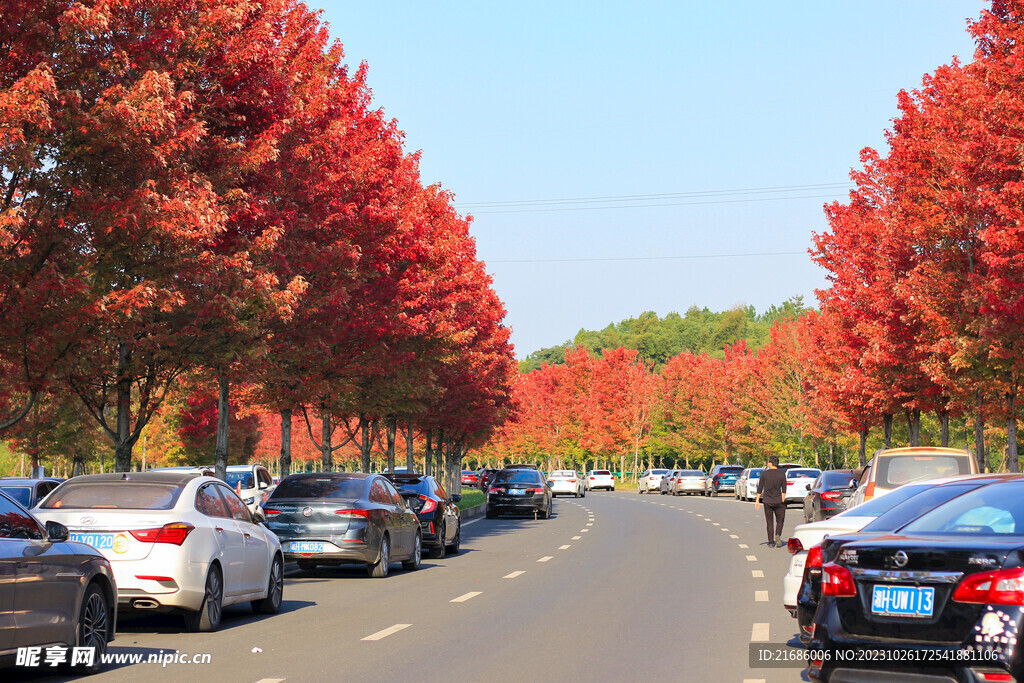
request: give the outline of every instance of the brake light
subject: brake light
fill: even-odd
[[[1012,681],[1013,679],[1010,673],[1003,672],[982,672],[978,674],[983,681]]]
[[[1014,568],[985,572],[975,573],[962,580],[953,595],[953,600],[957,602],[1008,605],[1019,605],[1024,604],[1024,568]]]
[[[796,554],[804,549],[802,543],[798,538],[794,537],[790,537],[787,542],[787,547],[788,551],[792,554]]]
[[[572,479],[568,480],[568,483],[576,483],[576,481],[575,479]]]
[[[507,492],[507,489],[494,486],[490,487],[489,492],[494,493],[499,493],[503,494]]]
[[[816,544],[809,549],[805,564],[805,568],[822,568],[822,548],[821,544]]]
[[[822,567],[823,574],[821,590],[823,595],[827,595],[835,597],[853,597],[857,595],[856,585],[853,579],[852,573],[846,568],[831,562]]]
[[[338,509],[334,511],[334,514],[339,515],[345,515],[360,516],[365,518],[369,518],[370,511],[363,509]]]
[[[170,582],[174,583],[175,581],[172,577],[149,575],[135,575],[137,579],[158,581],[163,582]]]
[[[795,482],[789,481],[787,482],[787,486],[791,486],[795,484],[793,483]]]
[[[529,488],[525,491],[532,493],[542,493],[546,490],[543,488]]]
[[[269,518],[269,517],[274,516],[281,514],[281,510],[273,508],[264,508],[264,515]]]
[[[434,511],[436,507],[436,501],[423,495],[421,495],[418,497],[424,501],[423,507],[418,511],[421,513],[429,513]]]
[[[832,501],[839,500],[842,495],[840,492],[833,492],[823,492],[820,497],[823,499]]]
[[[162,543],[180,546],[184,541],[190,532],[195,528],[192,524],[183,522],[168,523],[162,527],[138,530],[133,530],[129,532],[132,536],[141,542],[154,543]]]
[[[588,478],[591,480],[595,480],[595,477],[592,476]]]
[[[864,499],[865,501],[874,497],[875,487],[875,482],[871,482],[866,485]]]

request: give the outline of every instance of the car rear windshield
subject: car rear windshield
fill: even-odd
[[[848,487],[854,478],[852,473],[830,472],[832,473],[825,473],[823,481],[824,486],[832,488],[833,487]]]
[[[787,478],[817,478],[821,473],[819,470],[813,469],[789,469],[786,474]]]
[[[292,498],[324,498],[333,499],[356,500],[361,497],[365,480],[361,478],[330,476],[323,477],[301,477],[283,480],[271,495],[270,500]]]
[[[174,507],[182,490],[181,486],[174,484],[147,482],[121,481],[107,481],[105,482],[67,482],[52,493],[41,507],[45,509],[123,509],[168,510]]]
[[[933,484],[915,484],[901,487],[893,491],[877,497],[849,509],[837,516],[864,517],[877,517],[907,499],[933,487]]]
[[[923,515],[900,530],[901,534],[931,533],[957,535],[976,535],[981,534],[1024,535],[1024,482],[1014,481],[981,487],[965,494]]]
[[[608,476],[610,475],[610,471],[606,470],[596,470],[591,472],[594,475],[599,475]]]
[[[664,475],[668,473],[668,469],[656,469],[651,471],[652,476],[653,475]]]
[[[905,455],[881,457],[876,464],[877,472],[875,478],[876,485],[891,488],[896,487],[919,480],[970,473],[970,455]]]
[[[897,529],[917,518],[926,512],[961,495],[984,485],[985,480],[967,480],[967,481],[924,488],[921,492],[893,507],[862,528],[865,532],[889,532]]]
[[[693,470],[683,470],[679,476],[684,477],[703,477],[704,475],[703,471]]]
[[[743,468],[739,466],[728,466],[719,468],[718,473],[723,474],[737,474],[742,472]]]
[[[28,486],[2,486],[0,489],[10,497],[22,505],[27,509],[31,506],[32,489]]]
[[[542,483],[542,478],[537,470],[503,470],[496,473],[493,483],[497,484],[504,483]]]
[[[755,479],[760,477],[763,471],[763,468],[758,468],[754,469],[751,469],[748,474],[748,479]]]
[[[575,471],[559,470],[561,471],[554,471],[550,476],[553,478],[557,477],[568,478],[576,477],[577,476]]]

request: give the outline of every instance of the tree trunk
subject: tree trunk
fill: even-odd
[[[228,462],[229,401],[229,379],[222,374],[218,379],[218,412],[215,454],[215,476],[222,480],[226,480],[226,470]]]
[[[940,443],[942,447],[949,447],[949,412],[946,410],[940,410],[938,413],[938,417],[940,424]]]
[[[438,480],[444,482],[445,473],[443,463],[444,455],[445,439],[444,430],[439,429],[437,435],[437,447],[435,451],[435,472],[434,477]]]
[[[433,433],[431,430],[427,430],[425,434],[424,475],[431,475],[433,469],[432,466],[433,448],[432,447]]]
[[[836,442],[831,440],[829,447],[829,469],[835,469],[835,452]]]
[[[1006,400],[1007,416],[1006,420],[1007,434],[1007,455],[1009,472],[1014,473],[1019,473],[1019,468],[1016,433],[1017,425],[1015,411],[1015,390],[1006,393]]]
[[[892,435],[893,415],[890,413],[884,413],[883,418],[884,442],[885,448],[892,448]]]
[[[333,430],[331,413],[325,406],[321,406],[322,433],[321,442],[321,461],[322,471],[327,472],[333,471],[333,459],[332,436]]]
[[[395,469],[395,444],[397,429],[397,420],[394,416],[386,419],[385,425],[386,445],[387,471],[394,473]]]
[[[130,346],[122,342],[118,347],[118,360],[119,370],[116,384],[117,400],[117,409],[116,424],[117,428],[115,444],[115,472],[130,472],[132,450],[133,444],[130,440],[131,432],[131,379],[128,374],[128,365],[131,355]]]
[[[409,422],[407,426],[406,443],[407,448],[406,459],[406,465],[408,473],[412,473],[416,471],[414,459],[414,427],[412,422]]]
[[[361,434],[360,455],[361,453],[361,471],[365,473],[370,472],[371,468],[370,458],[372,445],[371,424],[365,414],[360,414],[359,427]]]
[[[861,428],[859,432],[860,439],[859,444],[858,459],[860,468],[864,468],[867,464],[866,457],[866,450],[869,428],[865,423]]]
[[[976,401],[975,426],[976,456],[979,472],[985,472],[986,457],[985,454],[984,429],[983,402],[983,395],[981,389],[976,389],[975,395]]]
[[[292,411],[289,407],[280,411],[281,423],[281,437],[280,460],[279,466],[280,470],[279,476],[282,478],[290,474],[291,458],[291,441]]]

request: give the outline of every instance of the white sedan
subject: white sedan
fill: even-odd
[[[615,481],[614,477],[609,470],[591,470],[588,475],[585,485],[585,489],[589,491],[594,489],[601,488],[612,491],[615,491]]]
[[[255,612],[276,613],[280,609],[283,586],[283,557],[277,536],[259,524],[236,493],[219,479],[187,472],[147,472],[79,476],[62,484],[33,510],[41,521],[57,521],[70,529],[70,539],[94,546],[109,560],[115,576],[119,609],[171,612],[183,612],[189,631],[213,631],[219,627],[223,606],[250,601]]]
[[[821,474],[821,470],[814,468],[794,468],[786,470],[787,485],[785,497],[787,504],[794,501],[798,501],[802,502],[813,485],[817,478]]]
[[[586,488],[584,484],[583,477],[573,470],[557,470],[552,472],[548,479],[551,486],[552,497],[559,495],[572,495],[575,497],[585,497],[586,493]]]

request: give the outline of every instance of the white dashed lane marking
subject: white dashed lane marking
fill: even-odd
[[[568,545],[563,545],[559,547],[559,550],[564,550],[569,548],[572,546],[567,544]]]
[[[738,539],[739,537],[738,535],[730,534],[730,538],[733,539]]]
[[[581,529],[581,533],[585,533],[590,531],[590,529],[588,528],[583,528],[585,529]]]
[[[397,624],[386,629],[377,632],[361,639],[364,641],[377,641],[387,637],[405,629],[411,626],[411,624]]]
[[[768,602],[769,598],[768,591],[755,591],[755,602]]]
[[[573,536],[571,540],[579,540],[583,537],[576,535],[578,536]]]
[[[757,557],[753,555],[747,555],[746,557],[747,561],[751,561],[752,562],[757,561]]]
[[[502,578],[509,579],[515,578],[525,573],[524,571],[515,571],[505,576]]]
[[[460,603],[465,602],[483,593],[475,590],[474,592],[469,592],[451,600],[450,602],[455,603]]]
[[[537,560],[537,562],[546,562],[553,558],[553,556],[545,556]]]
[[[739,544],[738,543],[738,547],[742,549],[746,549],[750,547],[746,544],[741,544],[743,543]]]
[[[762,570],[752,570],[752,578],[764,578],[764,574]]]
[[[751,642],[769,642],[769,631],[770,623],[754,623],[752,629]]]

